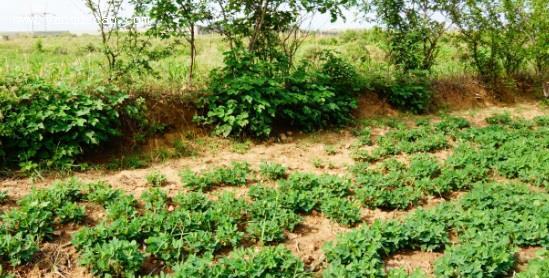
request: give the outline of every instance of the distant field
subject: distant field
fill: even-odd
[[[106,78],[106,70],[101,67],[105,59],[101,52],[99,37],[93,35],[69,36],[64,35],[47,37],[18,37],[0,41],[0,75],[21,72],[34,74],[53,81],[60,81],[80,85],[84,82],[92,82],[101,80]],[[385,60],[384,34],[371,31],[348,31],[335,35],[326,35],[310,34],[299,50],[297,56],[302,57],[313,50],[324,49],[333,49],[341,53],[361,71],[365,74],[388,74],[391,70]],[[158,40],[152,40],[152,48],[168,47],[172,50],[171,55],[152,63],[157,75],[139,76],[132,85],[136,89],[175,93],[182,91],[186,86],[188,70],[188,50],[185,44],[175,48],[169,47],[167,42]],[[210,70],[223,65],[223,53],[227,48],[221,36],[215,35],[201,35],[198,39],[197,73],[196,78],[198,86],[205,84]],[[435,75],[440,76],[462,75],[471,71],[460,59],[461,54],[460,50],[449,43],[449,38],[444,38],[438,61],[434,69]]]

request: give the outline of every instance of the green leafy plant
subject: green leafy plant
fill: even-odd
[[[233,162],[228,166],[224,166],[210,171],[206,171],[202,173],[196,174],[189,170],[183,170],[180,174],[183,185],[193,190],[208,190],[215,186],[227,185],[232,186],[245,185],[248,179],[248,175],[250,171],[248,162]]]
[[[34,237],[30,236],[25,236],[24,233],[17,233],[13,235],[0,232],[0,258],[6,261],[9,261],[12,266],[17,266],[30,261],[39,250],[38,244]]]
[[[167,182],[167,177],[163,174],[158,171],[154,171],[148,174],[147,173],[146,179],[148,183],[149,184],[153,186],[159,187],[165,185]]]
[[[282,53],[275,54],[272,60],[266,61],[240,46],[231,50],[225,54],[225,67],[212,72],[209,89],[211,94],[202,100],[206,114],[195,119],[205,124],[214,126],[214,133],[227,137],[233,135],[248,135],[258,137],[267,137],[271,134],[274,124],[283,121],[293,126],[307,131],[331,125],[340,125],[349,121],[351,111],[357,106],[355,100],[348,75],[356,75],[354,69],[342,59],[333,54],[321,53],[317,55],[318,65],[305,62],[290,73],[287,61]]]
[[[435,272],[438,277],[480,276],[485,277],[500,277],[507,274],[513,267],[516,261],[515,254],[516,250],[509,244],[509,240],[489,233],[476,234],[476,239],[451,247],[446,250],[445,255],[435,263]]]
[[[61,223],[75,222],[76,223],[82,222],[86,216],[86,208],[75,203],[67,203],[55,211]]]
[[[24,170],[33,170],[40,165],[70,169],[76,157],[84,152],[102,144],[121,134],[121,118],[125,115],[138,116],[141,112],[139,105],[132,101],[128,95],[113,88],[98,88],[96,92],[84,92],[79,89],[60,85],[51,84],[42,79],[25,76],[17,76],[0,79],[0,114],[2,114],[0,129],[0,142],[2,142],[1,162],[8,165],[17,164]]]
[[[144,260],[144,255],[138,250],[138,244],[134,241],[129,241],[114,239],[106,243],[98,245],[90,249],[86,249],[81,255],[80,260],[80,264],[90,268],[94,275],[120,277],[125,277],[135,275],[140,270]]]
[[[5,202],[9,200],[9,196],[7,192],[3,191],[0,191],[0,205],[5,203]]]
[[[259,167],[260,174],[266,178],[273,180],[276,180],[284,178],[287,176],[287,167],[281,164],[269,162],[262,162]]]
[[[340,198],[328,198],[327,200],[323,201],[320,208],[323,214],[328,218],[333,220],[342,225],[351,226],[357,223],[361,220],[360,211],[360,206],[346,199]]]

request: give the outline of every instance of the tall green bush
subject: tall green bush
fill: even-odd
[[[141,108],[130,100],[129,96],[112,88],[99,87],[95,93],[89,93],[62,85],[55,85],[38,78],[23,76],[15,76],[0,80],[0,164],[9,165],[17,164],[24,170],[30,170],[39,166],[66,168],[71,166],[77,156],[93,147],[100,145],[121,134],[121,118],[125,115],[135,116],[141,113]]]
[[[320,53],[315,61],[304,61],[295,69],[290,69],[286,56],[282,54],[269,61],[257,58],[254,53],[241,48],[225,53],[225,68],[213,71],[209,88],[210,94],[201,100],[201,105],[205,111],[204,115],[199,116],[195,119],[204,124],[213,126],[215,135],[234,136],[245,135],[259,137],[268,137],[276,125],[285,125],[290,128],[296,128],[307,130],[342,124],[350,120],[352,109],[356,107],[355,92],[361,89],[358,75],[353,67],[333,53]]]

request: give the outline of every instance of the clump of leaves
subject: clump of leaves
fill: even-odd
[[[450,247],[446,250],[445,255],[435,262],[435,272],[438,277],[456,277],[461,276],[476,277],[501,277],[507,275],[514,267],[516,260],[515,255],[516,251],[511,245],[508,239],[502,238],[501,236],[486,232],[487,233],[476,234],[475,239]]]
[[[4,202],[8,201],[9,197],[7,192],[3,191],[0,191],[0,205],[6,203]]]
[[[200,192],[188,192],[190,193],[176,195],[173,199],[174,203],[184,210],[195,211],[205,211],[211,207],[212,203],[208,200],[207,196]]]
[[[0,257],[3,261],[7,261],[13,266],[17,266],[27,262],[31,261],[34,256],[39,250],[38,243],[33,235],[26,235],[22,232],[17,233],[13,235],[11,234],[0,231]]]
[[[142,117],[142,105],[114,87],[98,87],[95,93],[62,85],[56,85],[39,78],[26,76],[13,76],[0,79],[0,113],[2,117],[2,124],[0,128],[0,139],[2,146],[0,153],[0,164],[15,165],[26,171],[30,171],[42,166],[66,169],[71,169],[77,156],[90,149],[104,143],[121,134],[121,118],[124,114],[129,122]]]
[[[121,277],[125,277],[134,276],[140,269],[144,260],[144,255],[139,250],[138,244],[134,241],[119,240],[115,238],[107,243],[101,244],[89,249],[84,250],[80,257],[80,264],[90,268],[93,274],[102,276]]]
[[[281,164],[270,162],[262,162],[259,167],[260,167],[260,174],[266,178],[273,180],[284,179],[287,175],[287,167]]]
[[[168,200],[168,196],[165,192],[158,188],[153,188],[146,191],[141,195],[141,199],[144,203],[144,207],[146,210],[155,211],[159,211],[163,209],[165,207]]]
[[[324,215],[328,218],[335,221],[340,224],[348,226],[351,226],[357,223],[361,220],[360,209],[359,205],[348,200],[343,198],[328,198],[322,202],[321,206],[321,210]]]
[[[164,186],[167,182],[167,178],[165,175],[158,171],[154,171],[147,174],[146,179],[148,183],[149,184],[153,186],[159,187]]]
[[[355,134],[358,138],[360,143],[363,145],[367,145],[369,146],[373,144],[372,137],[372,132],[370,127],[364,127],[357,131]]]
[[[209,88],[210,93],[201,101],[207,113],[196,118],[199,122],[214,126],[214,134],[225,136],[249,135],[257,137],[269,137],[276,122],[286,122],[292,127],[307,131],[334,125],[347,124],[351,119],[351,112],[357,105],[355,94],[361,85],[359,81],[358,74],[354,67],[336,54],[328,51],[314,53],[312,61],[307,61],[291,69],[284,54],[274,49],[269,49],[278,58],[265,60],[259,58],[256,53],[242,47],[236,47],[225,54],[225,67],[212,72]]]
[[[488,124],[495,125],[508,125],[512,123],[514,121],[509,113],[501,113],[499,114],[495,114],[491,116],[486,118],[485,120]]]
[[[302,221],[301,217],[291,210],[283,207],[280,202],[274,202],[267,200],[257,200],[252,205],[249,210],[251,217],[248,223],[246,230],[250,235],[253,238],[265,243],[276,242],[281,241],[285,239],[285,230],[293,231],[297,225]]]
[[[86,208],[75,203],[67,203],[61,207],[57,210],[56,211],[57,216],[59,219],[61,223],[75,222],[76,223],[82,222],[86,216]]]
[[[199,190],[201,191],[208,190],[215,186],[227,185],[232,186],[245,185],[248,180],[248,175],[250,172],[249,164],[246,162],[233,162],[228,166],[223,166],[216,169],[199,173],[195,173],[188,169],[184,170],[180,173],[183,185],[193,190]]]

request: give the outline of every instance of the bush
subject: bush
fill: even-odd
[[[55,85],[38,78],[21,76],[7,78],[0,80],[0,146],[0,164],[17,164],[25,170],[30,170],[42,164],[48,167],[67,168],[71,166],[77,156],[90,149],[108,141],[121,133],[121,120],[122,114],[133,113],[139,113],[140,109],[135,103],[131,103],[129,96],[112,88],[100,88],[93,94],[62,85]]]
[[[435,272],[437,277],[504,277],[513,267],[515,263],[515,250],[511,246],[508,239],[502,238],[498,235],[494,236],[487,233],[477,235],[475,239],[449,248],[445,251],[445,255],[435,262]]]
[[[271,180],[276,180],[284,178],[287,176],[287,167],[283,165],[276,163],[266,162],[262,162],[260,165],[260,174],[264,177]]]
[[[353,95],[358,89],[357,74],[353,67],[340,58],[328,52],[318,55],[316,63],[305,61],[294,70],[289,70],[286,58],[282,55],[270,61],[264,61],[256,57],[251,53],[241,48],[225,53],[225,68],[212,71],[209,89],[210,94],[200,101],[205,110],[205,114],[195,119],[206,125],[214,126],[214,134],[225,136],[231,136],[248,135],[258,137],[266,137],[270,135],[275,125],[280,122],[305,130],[311,130],[331,125],[339,125],[348,121],[352,110],[357,106]]]
[[[430,86],[422,75],[417,76],[411,75],[398,76],[395,81],[386,88],[384,93],[385,93],[390,104],[400,109],[410,111],[417,114],[423,113],[427,111],[431,102],[432,94]]]
[[[158,187],[165,185],[167,182],[167,178],[165,175],[158,171],[154,171],[147,174],[146,179],[148,184],[153,186]]]
[[[139,251],[137,243],[134,241],[131,242],[123,240],[114,239],[109,242],[85,250],[80,259],[80,263],[84,266],[90,267],[93,273],[100,276],[117,277],[130,277],[139,271],[144,260],[143,254]]]

